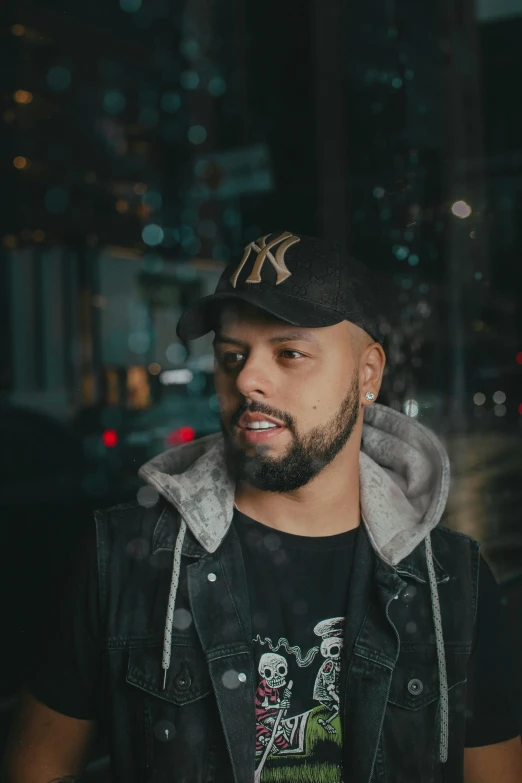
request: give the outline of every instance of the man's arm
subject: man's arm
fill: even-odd
[[[481,747],[469,747],[464,749],[464,777],[465,783],[522,783],[522,747],[521,738],[518,737],[507,741]]]
[[[15,713],[2,765],[1,776],[1,783],[50,783],[59,779],[72,780],[80,772],[86,761],[95,731],[95,722],[88,720],[82,720],[65,716],[44,705],[27,691],[23,693]]]

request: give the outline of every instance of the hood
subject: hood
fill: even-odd
[[[360,460],[360,491],[362,519],[370,541],[378,557],[391,566],[395,566],[411,553],[439,522],[446,504],[449,488],[449,460],[443,445],[433,433],[414,419],[385,406],[375,404],[365,409]],[[219,547],[231,524],[234,508],[234,483],[227,471],[224,454],[223,436],[219,433],[171,449],[157,456],[140,469],[139,475],[179,511],[191,533],[207,552],[212,553]]]

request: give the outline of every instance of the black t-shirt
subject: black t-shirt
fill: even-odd
[[[264,652],[271,652],[266,637],[276,643],[286,638],[289,647],[298,646],[301,651],[301,664],[308,651],[321,644],[327,630],[330,640],[336,637],[337,625],[327,623],[343,615],[349,583],[350,561],[357,533],[353,531],[332,537],[335,547],[330,548],[328,539],[301,537],[283,534],[236,513],[235,523],[244,547],[253,615],[254,636],[259,635],[259,641],[252,643],[257,663]],[[32,667],[27,676],[29,688],[38,699],[57,712],[80,719],[97,719],[102,701],[100,690],[101,650],[99,628],[98,586],[95,536],[92,532],[81,544],[58,579],[44,636],[35,648]],[[478,614],[474,646],[469,665],[466,734],[466,747],[483,746],[511,739],[520,733],[519,699],[513,683],[518,683],[518,672],[513,655],[506,614],[495,579],[485,561],[481,559],[478,598]],[[326,659],[319,649],[310,665],[299,665],[297,651],[287,653],[283,641],[278,651],[289,662],[289,676],[293,681],[287,714],[291,718],[321,704],[323,721],[332,718],[330,725],[337,729],[338,721],[335,712],[336,670],[330,666],[329,678],[320,678],[320,684],[327,687],[314,691],[319,667]],[[330,659],[335,660],[335,642],[329,642]],[[335,755],[336,735],[327,752]],[[274,695],[267,691],[267,711]],[[343,572],[334,574],[334,561]],[[325,730],[317,719],[318,729]],[[258,737],[267,735],[261,730]]]
[[[274,770],[270,779],[293,780],[289,770],[297,765],[305,767],[309,779],[338,783],[341,776],[342,733],[339,715],[342,637],[353,558],[358,529],[329,537],[307,537],[278,532],[236,512],[234,519],[241,543],[246,567],[252,618],[254,665],[258,673],[255,699],[256,721],[256,768],[262,770],[261,782],[266,779],[265,773]]]

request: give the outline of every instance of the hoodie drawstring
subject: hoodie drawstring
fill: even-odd
[[[173,568],[168,600],[168,606],[164,634],[162,662],[162,667],[164,671],[163,690],[165,690],[166,684],[167,673],[170,666],[172,642],[172,630],[176,599],[179,582],[181,566],[181,553],[187,527],[186,523],[182,518],[180,527],[175,544],[173,560]]]
[[[431,538],[429,533],[425,540],[425,545],[430,589],[435,633],[439,680],[440,714],[440,733],[439,756],[441,764],[446,763],[448,756],[449,724],[448,685],[445,652],[440,605],[434,565]]]

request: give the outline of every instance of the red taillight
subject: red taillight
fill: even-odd
[[[103,432],[102,438],[105,446],[109,448],[115,447],[118,442],[118,435],[116,431],[111,429],[108,429]]]
[[[188,426],[184,426],[172,431],[166,438],[166,443],[171,446],[177,445],[189,442],[195,439],[196,432],[192,427]]]

